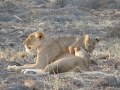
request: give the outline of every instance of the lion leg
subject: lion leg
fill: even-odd
[[[58,66],[59,65],[55,64],[52,63],[48,65],[44,68],[43,72],[44,71],[45,72],[49,72],[49,74],[55,74],[59,73]]]
[[[56,64],[50,63],[52,64],[47,65],[44,69],[45,70],[39,69],[22,69],[21,73],[26,74],[33,74],[40,75],[51,74],[55,74],[60,73],[58,69],[58,65]]]
[[[38,64],[25,64],[27,65],[19,66],[14,65],[12,66],[8,66],[7,69],[8,70],[10,71],[21,72],[22,69],[29,69],[27,68],[32,69],[37,69],[38,68]]]
[[[73,46],[69,46],[68,48],[69,50],[70,55],[71,54],[75,54],[74,47]]]
[[[46,75],[50,73],[46,72],[45,72],[41,69],[22,69],[21,73],[24,74],[37,75]]]
[[[74,68],[74,67],[76,64],[76,62],[80,59],[75,57],[76,56],[71,56],[71,54],[69,58],[68,55],[66,58],[62,58],[48,65],[44,68],[44,72],[49,72],[49,74],[55,74],[60,73],[67,72]],[[70,62],[73,60],[75,62]],[[69,61],[69,65],[68,63]]]
[[[34,63],[36,64],[26,64],[22,66],[18,66],[22,69],[28,69],[26,68],[33,69],[37,69],[38,68],[38,64]]]

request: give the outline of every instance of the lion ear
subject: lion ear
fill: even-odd
[[[86,43],[90,41],[90,34],[89,36],[88,34],[84,36],[84,42]]]
[[[95,37],[97,38],[95,39],[97,43],[101,40],[99,37]]]
[[[37,32],[36,35],[37,38],[41,40],[43,37],[43,33],[39,32]]]

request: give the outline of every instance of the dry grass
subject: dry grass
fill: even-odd
[[[0,49],[0,58],[7,58],[9,54],[9,49],[4,49],[6,50]]]
[[[3,58],[11,60],[11,61],[24,59],[27,58],[29,58],[27,57],[31,54],[29,54],[24,51],[20,51],[12,49],[1,49],[0,52],[0,58]]]
[[[24,51],[20,51],[18,52],[12,53],[10,60],[17,60],[22,59],[27,57],[29,55]]]
[[[96,56],[105,56],[109,58],[110,60],[110,58],[114,58],[119,57],[120,53],[120,49],[119,45],[120,47],[120,42],[119,38],[110,38],[109,41],[106,41],[100,44],[99,48],[96,48],[96,50],[94,50],[93,55]]]
[[[109,50],[113,58],[118,57],[119,57],[120,53],[120,39],[118,38],[114,39],[113,42],[114,44],[111,45],[111,47],[109,47]]]
[[[104,86],[104,87],[109,86],[116,87],[120,87],[119,85],[120,79],[119,77],[118,77],[107,75],[107,76],[100,78],[94,82],[91,86],[90,90],[92,90],[97,87]]]
[[[115,75],[120,76],[119,70],[114,68],[114,62],[116,57],[120,58],[120,47],[119,49],[120,44],[119,35],[120,37],[119,28],[119,17],[120,13],[119,10],[113,11],[115,10],[94,10],[94,14],[91,14],[91,8],[94,9],[104,8],[108,6],[109,6],[110,2],[112,2],[110,8],[115,3],[111,1],[119,1],[117,0],[2,0],[4,1],[0,1],[0,7],[1,17],[5,16],[3,17],[5,18],[1,20],[7,20],[1,25],[0,23],[0,30],[1,28],[0,34],[0,38],[2,45],[6,45],[6,41],[11,42],[15,42],[15,48],[14,46],[5,46],[3,47],[7,49],[0,49],[0,58],[5,65],[0,64],[0,79],[4,79],[3,80],[7,79],[11,77],[10,82],[3,84],[11,84],[20,82],[21,83],[33,90],[41,90],[39,89],[48,90],[76,90],[78,89],[89,90],[84,88],[92,86],[90,85],[93,81],[94,86],[95,86],[93,90],[98,87],[103,88],[104,84],[109,84],[109,86],[113,87],[116,85],[110,83],[112,83],[116,79],[108,78],[97,79],[100,77],[102,77],[107,74],[111,74]],[[21,64],[23,65],[29,62],[26,60],[30,59],[29,60],[33,59],[33,56],[28,54],[27,53],[23,51],[23,47],[21,48],[22,47],[15,49],[18,44],[18,46],[22,46],[22,40],[30,33],[36,31],[36,30],[43,31],[48,34],[52,36],[57,35],[55,36],[60,36],[64,35],[65,36],[70,34],[76,36],[74,35],[78,35],[80,36],[83,32],[95,35],[98,35],[102,37],[106,31],[109,32],[106,36],[107,39],[100,42],[96,47],[94,52],[93,53],[93,58],[97,57],[96,61],[98,64],[98,66],[92,65],[91,66],[93,69],[84,73],[75,73],[69,74],[67,73],[55,75],[41,76],[29,76],[35,78],[26,80],[28,76],[26,77],[22,74],[20,78],[18,73],[10,72],[9,73],[6,69],[5,71],[3,66],[12,65],[16,64],[11,62],[16,62],[20,61],[20,66]],[[118,28],[113,28],[117,25],[118,23]],[[98,11],[96,15],[95,16],[96,11]],[[1,33],[5,34],[6,35],[2,35]],[[12,49],[8,49],[10,48],[12,47]],[[10,61],[10,62],[6,62],[6,61]],[[98,58],[101,57],[102,55],[102,58]],[[6,58],[4,59],[1,58]],[[119,59],[118,60],[120,63]]]

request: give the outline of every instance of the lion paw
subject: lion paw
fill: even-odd
[[[24,74],[37,75],[45,75],[49,73],[45,72],[41,69],[22,69],[21,73]]]
[[[20,67],[19,67],[15,65],[11,66],[8,66],[7,69],[9,71],[13,71],[17,72],[21,70]]]
[[[36,72],[30,69],[22,69],[21,73],[24,74],[36,74]]]

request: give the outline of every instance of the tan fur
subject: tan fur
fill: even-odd
[[[85,35],[81,38],[76,40],[73,44],[68,47],[69,48],[69,52],[72,54],[75,54],[74,48],[77,47],[82,47],[87,50],[87,52],[91,53],[94,49],[96,44],[101,40],[97,37],[95,38],[93,38],[89,35],[87,34]]]
[[[75,54],[74,49],[76,47],[82,47],[88,51],[90,54],[92,52],[96,44],[97,43],[101,40],[97,37],[94,38],[92,37],[88,34],[81,36],[74,37],[76,36],[72,37],[74,36],[62,37],[53,38],[56,43],[61,47],[62,50],[63,48],[63,51],[68,52],[72,54]]]
[[[84,59],[87,69],[89,66],[90,63],[91,65],[90,55],[89,54],[84,48],[80,47],[76,47],[74,48],[75,54],[75,56],[82,57],[80,58]]]
[[[60,37],[54,38],[54,40],[61,48],[64,52],[69,52],[69,51],[68,47],[75,42],[77,38],[75,37],[70,36],[66,37]]]
[[[9,70],[17,71],[17,69],[24,69],[22,70],[27,69],[41,69],[45,72],[54,73],[60,73],[69,71],[73,69],[77,66],[80,67],[81,71],[83,71],[87,69],[87,67],[85,63],[87,63],[80,57],[78,57],[74,55],[64,52],[61,48],[62,48],[60,44],[59,46],[59,43],[55,42],[54,40],[49,37],[47,37],[44,33],[40,32],[35,32],[31,34],[30,34],[26,40],[24,41],[24,45],[26,49],[27,52],[29,52],[35,49],[37,49],[37,56],[36,63],[34,64],[29,64],[22,66],[9,66]],[[18,68],[14,70],[13,68]]]

